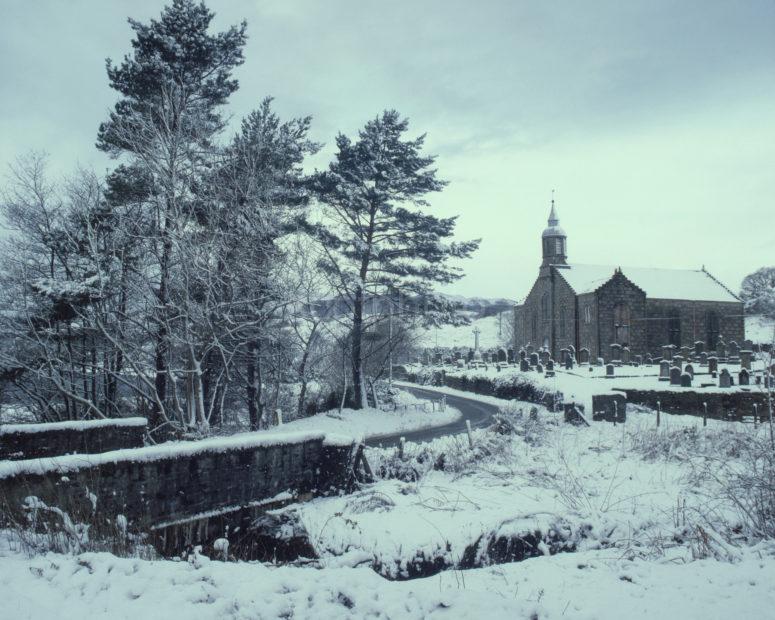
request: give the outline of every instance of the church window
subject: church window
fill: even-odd
[[[668,343],[677,347],[681,347],[681,322],[680,313],[677,308],[671,308],[668,312]]]
[[[628,305],[623,303],[619,303],[614,306],[614,341],[619,344],[625,346],[629,344],[630,336],[630,309]]]
[[[545,293],[541,299],[541,310],[542,318],[546,321],[549,317],[549,311],[548,294]]]
[[[565,317],[562,317],[559,322],[559,327],[560,337],[563,338],[566,336],[566,326]]]
[[[584,320],[586,324],[590,324],[591,322],[591,306],[587,304],[584,308]]]
[[[537,314],[533,311],[532,318],[532,340],[533,342],[537,342],[538,338],[537,319]]]
[[[555,239],[556,244],[555,245],[555,254],[558,255],[564,255],[563,243],[563,239],[559,237]]]
[[[712,310],[707,312],[706,323],[707,334],[706,334],[708,350],[714,351],[718,342],[719,332],[719,314],[715,311]]]

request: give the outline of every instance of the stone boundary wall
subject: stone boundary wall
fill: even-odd
[[[92,454],[127,448],[142,447],[147,427],[147,419],[139,417],[128,418],[35,424],[8,424],[0,425],[0,460],[15,460],[48,457],[71,454]]]
[[[123,515],[133,531],[147,531],[155,525],[186,520],[201,514],[216,514],[276,499],[278,495],[289,497],[346,488],[351,483],[351,474],[358,451],[353,439],[318,433],[255,433],[191,442],[176,442],[144,448],[121,450],[94,455],[76,455],[0,463],[0,496],[5,517],[23,524],[31,497],[67,512],[74,521],[95,522],[97,531],[110,531],[118,515]]]
[[[555,410],[563,402],[563,395],[559,392],[553,392],[545,390],[526,378],[516,375],[493,380],[485,377],[472,377],[453,375],[434,370],[430,376],[425,376],[410,372],[405,375],[407,381],[421,385],[426,384],[442,387],[448,387],[463,391],[506,399],[514,399],[531,402],[545,406],[551,410]]]
[[[626,394],[628,403],[637,404],[656,409],[659,401],[662,412],[699,416],[704,416],[704,408],[703,403],[707,403],[707,418],[727,420],[731,419],[740,421],[743,416],[754,416],[754,404],[758,405],[759,417],[768,415],[766,393],[753,391],[749,392],[737,391],[724,392],[678,391],[632,390],[627,389]]]

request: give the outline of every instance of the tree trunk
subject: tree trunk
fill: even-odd
[[[248,345],[247,378],[247,394],[249,418],[250,426],[251,430],[259,430],[259,426],[263,413],[263,406],[261,401],[262,393],[261,360],[260,361],[261,349],[260,344],[258,340],[251,340]]]
[[[160,282],[158,298],[159,308],[158,326],[156,335],[155,350],[155,388],[158,398],[154,403],[152,408],[150,424],[152,428],[161,424],[162,420],[162,413],[160,409],[160,404],[165,405],[167,398],[169,339],[167,320],[168,316],[170,266],[171,259],[172,245],[168,230],[169,222],[169,215],[165,213],[165,223],[162,232],[162,255],[160,263]],[[167,211],[171,208],[168,198]]]

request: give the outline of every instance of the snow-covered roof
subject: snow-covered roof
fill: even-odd
[[[645,292],[648,298],[657,299],[690,300],[725,302],[736,302],[740,300],[717,280],[704,270],[620,267],[609,265],[594,265],[572,264],[565,268],[556,269],[576,293],[581,294],[595,291],[613,277],[616,270],[620,269],[625,277]]]

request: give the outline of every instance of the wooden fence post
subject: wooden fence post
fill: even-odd
[[[656,419],[658,428],[660,426],[661,408],[661,401],[657,401],[657,417]]]
[[[469,442],[469,446],[472,450],[474,446],[472,434],[472,430],[470,420],[466,419],[466,428]]]

